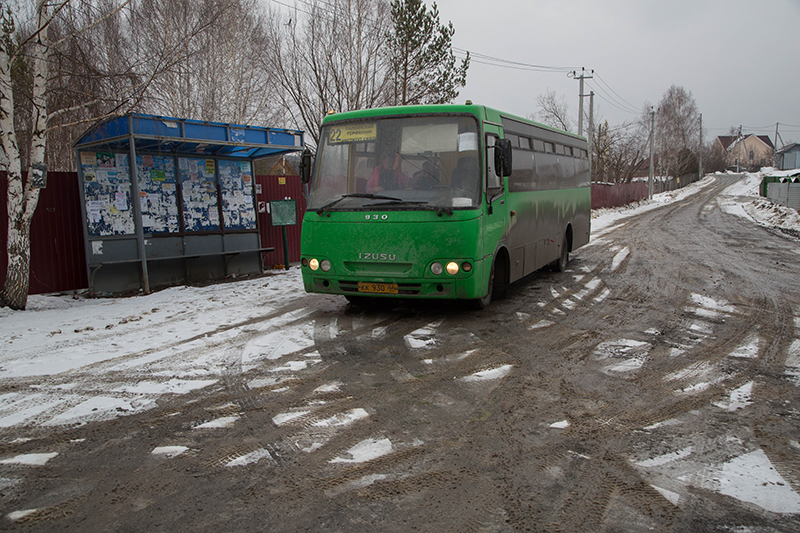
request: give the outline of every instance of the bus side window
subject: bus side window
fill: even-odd
[[[487,134],[486,139],[486,147],[487,175],[487,188],[498,187],[502,187],[502,186],[498,172],[494,165],[494,149],[492,148],[496,143],[497,135]]]

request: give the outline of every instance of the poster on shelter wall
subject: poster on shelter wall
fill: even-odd
[[[137,155],[137,176],[142,217],[142,224],[144,233],[174,233],[179,232],[177,188],[174,158],[169,156]]]
[[[135,227],[131,202],[131,192],[130,173],[127,154],[87,152],[80,152],[81,171],[83,182],[87,232],[91,236],[131,235],[135,233]]]
[[[253,181],[250,161],[242,161],[222,160],[218,163],[221,197],[222,195],[223,219],[225,229],[251,230],[257,228],[253,189]]]
[[[199,231],[214,231],[220,229],[218,192],[215,171],[214,161],[203,158],[188,158],[180,157],[178,160],[184,224],[184,230],[188,232]]]

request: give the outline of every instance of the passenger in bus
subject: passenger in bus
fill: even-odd
[[[439,171],[433,163],[429,161],[425,161],[422,166],[422,169],[414,174],[411,181],[411,186],[416,189],[426,190],[433,189],[440,185],[439,178]]]
[[[452,174],[452,187],[467,193],[467,197],[471,198],[475,201],[478,197],[478,186],[480,182],[479,169],[477,161],[474,157],[464,157],[458,160],[457,165]]]
[[[381,161],[381,165],[375,168],[371,176],[366,185],[366,193],[374,193],[386,190],[393,190],[404,189],[408,186],[410,179],[401,172],[399,168],[395,168],[395,158],[393,154],[387,151],[382,154]]]

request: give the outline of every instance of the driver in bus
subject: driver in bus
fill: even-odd
[[[365,188],[367,193],[374,193],[386,190],[391,190],[404,189],[408,186],[409,178],[402,173],[399,168],[395,168],[395,158],[392,153],[387,151],[382,154],[381,159],[381,165],[376,167],[368,181]]]

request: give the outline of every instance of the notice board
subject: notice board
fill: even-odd
[[[128,155],[105,152],[80,152],[80,163],[84,193],[88,236],[131,235],[135,233],[134,217],[131,202],[131,185]]]
[[[241,230],[252,230],[257,228],[256,215],[253,192],[253,177],[250,161],[219,160],[219,173],[220,189],[223,205],[224,228],[228,229]]]
[[[137,175],[142,218],[142,225],[144,233],[176,233],[180,231],[178,212],[176,177],[173,156],[137,155]]]
[[[294,199],[286,199],[282,200],[274,200],[269,202],[270,206],[271,224],[274,226],[289,226],[297,224],[297,201]]]
[[[178,160],[183,212],[184,228],[185,232],[204,231],[215,231],[220,229],[219,206],[216,179],[216,163],[214,159],[206,158],[190,158],[180,157]]]

